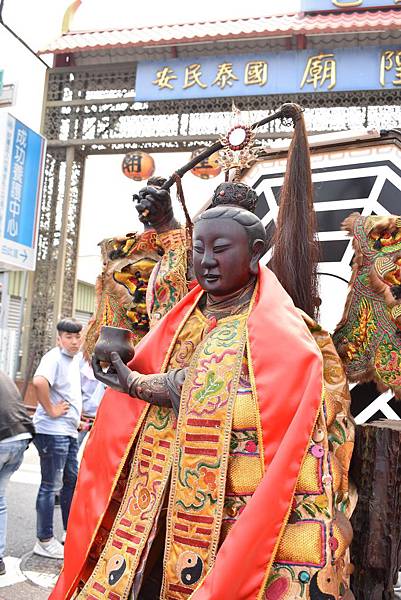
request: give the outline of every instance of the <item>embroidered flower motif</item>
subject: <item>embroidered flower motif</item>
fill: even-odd
[[[315,445],[310,448],[310,450],[311,454],[316,458],[320,459],[321,458],[324,456],[324,449],[322,445],[318,444]]]
[[[217,488],[216,479],[216,474],[204,467],[200,468],[200,472],[202,475],[201,481],[205,484],[208,489],[212,492]]]
[[[185,475],[185,480],[186,486],[195,491],[198,486],[198,476],[190,471],[187,471]]]
[[[141,513],[141,511],[138,505],[137,500],[135,497],[131,497],[128,503],[128,510],[132,517],[137,516]]]
[[[250,440],[246,442],[245,447],[246,452],[255,453],[257,450],[257,445],[254,440]]]
[[[169,291],[167,287],[162,286],[158,287],[157,287],[155,291],[156,297],[157,306],[163,305],[164,304],[168,302],[169,298]]]
[[[216,317],[212,316],[208,319],[209,324],[207,327],[207,333],[211,332],[217,325],[217,321]]]
[[[324,369],[324,379],[329,383],[334,384],[342,379],[343,375],[342,367],[334,361],[327,361],[328,363]]]
[[[265,593],[265,600],[284,600],[290,587],[290,581],[285,577],[280,575],[271,580],[271,582],[269,583]]]
[[[220,392],[224,385],[224,381],[216,376],[215,372],[211,370],[206,373],[205,381],[203,385],[195,394],[195,399],[200,403],[202,403],[210,397],[214,397]]]
[[[149,505],[151,501],[151,495],[148,489],[144,487],[141,487],[137,492],[137,501],[138,505],[142,510],[146,509]]]
[[[338,549],[339,545],[339,544],[338,540],[334,537],[331,537],[329,541],[329,545],[330,549],[334,552]]]

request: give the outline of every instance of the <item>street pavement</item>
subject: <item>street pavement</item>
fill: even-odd
[[[35,506],[36,496],[40,481],[40,471],[38,454],[32,443],[25,453],[24,461],[19,470],[14,473],[7,489],[8,515],[8,525],[7,544],[5,556],[6,574],[0,577],[0,600],[43,600],[47,599],[60,571],[62,561],[44,558],[32,554],[36,538],[35,530],[36,524],[36,515]],[[54,520],[56,538],[61,539],[63,531],[60,508],[56,506]]]

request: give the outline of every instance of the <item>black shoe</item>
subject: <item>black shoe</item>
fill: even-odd
[[[0,558],[0,576],[5,574],[6,572],[5,564],[3,558]]]

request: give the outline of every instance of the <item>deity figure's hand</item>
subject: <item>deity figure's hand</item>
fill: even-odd
[[[138,212],[140,221],[144,224],[152,227],[159,233],[173,229],[178,228],[179,224],[174,217],[170,193],[166,190],[157,187],[147,186],[139,191],[138,195],[134,196],[134,200],[137,200],[136,209]]]
[[[102,369],[99,358],[94,353],[92,361],[93,370],[96,378],[108,386],[117,391],[123,392],[132,396],[160,406],[172,407],[178,415],[181,390],[185,380],[187,369],[174,369],[166,373],[157,374],[143,375],[135,371],[131,371],[123,362],[117,352],[110,352],[111,364],[106,372]]]
[[[130,386],[132,385],[132,376],[133,372],[123,362],[117,352],[111,352],[110,356],[111,360],[111,364],[106,372],[101,368],[101,361],[94,353],[92,360],[92,365],[95,376],[101,382],[115,390],[120,392],[129,393]]]

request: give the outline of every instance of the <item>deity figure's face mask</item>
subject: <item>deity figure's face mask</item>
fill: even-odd
[[[379,390],[382,391],[391,388],[397,398],[401,398],[401,218],[396,216],[362,216],[358,214],[351,214],[342,226],[352,235],[355,253],[352,278],[343,317],[336,330],[333,338],[339,354],[344,364],[348,378],[352,381],[362,382],[375,381]]]
[[[196,277],[202,288],[213,296],[225,296],[241,289],[247,285],[253,276],[250,269],[250,262],[251,258],[248,237],[243,226],[232,219],[226,218],[214,218],[216,219],[199,220],[195,223],[193,237],[193,264]]]

